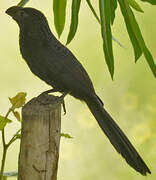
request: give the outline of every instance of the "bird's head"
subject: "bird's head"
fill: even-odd
[[[26,26],[31,25],[31,26],[34,25],[42,23],[40,22],[44,23],[42,22],[47,22],[45,17],[40,11],[33,8],[25,8],[17,6],[15,6],[8,8],[6,11],[6,13],[9,15],[18,23],[20,27],[23,25],[28,25]]]

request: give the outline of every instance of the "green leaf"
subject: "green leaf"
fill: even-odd
[[[81,0],[72,0],[72,7],[71,14],[72,12],[71,16],[71,20],[70,29],[67,39],[66,45],[69,44],[74,37],[77,30],[78,24],[78,18],[80,7]]]
[[[156,0],[142,0],[140,1],[151,3],[149,4],[156,5]]]
[[[22,0],[18,3],[18,7],[19,6],[23,7],[29,0]]]
[[[26,99],[26,93],[25,92],[21,92],[19,93],[15,96],[13,98],[9,98],[10,101],[12,105],[12,109],[18,108],[22,107],[25,103]]]
[[[12,112],[18,121],[21,122],[21,120],[20,113],[17,111],[12,111]]]
[[[111,23],[113,24],[115,17],[115,11],[117,7],[117,0],[110,0],[111,6]]]
[[[60,37],[63,31],[65,23],[66,12],[66,8],[67,0],[53,0],[53,5],[54,21],[55,26],[58,36]]]
[[[140,30],[134,15],[129,5],[127,0],[118,0],[118,2],[119,2],[122,14],[123,14],[127,29],[128,32],[135,52],[135,60],[136,62],[141,55],[143,53],[150,68],[154,76],[156,77],[156,63],[155,65],[154,60],[150,52],[146,46],[146,45],[143,38]]]
[[[93,14],[99,23],[101,24],[100,18],[98,16],[91,3],[90,0],[86,0],[87,3]]]
[[[11,123],[12,121],[9,119],[2,116],[0,116],[0,131],[2,131],[6,125],[7,123]]]
[[[135,57],[135,61],[137,61],[137,60],[142,54],[142,50],[135,35],[135,32],[133,32],[131,25],[129,22],[128,17],[127,11],[121,3],[120,6],[120,7],[125,20],[126,25],[127,29],[131,42],[132,43]]]
[[[74,138],[69,134],[65,133],[61,133],[61,136],[67,138]]]
[[[110,1],[106,0],[99,0],[100,20],[101,18],[101,32],[103,40],[103,46],[105,57],[106,62],[110,73],[113,80],[114,68],[114,60],[112,48],[112,36],[110,24],[111,18],[111,6]]]
[[[132,8],[133,8],[137,11],[142,12],[144,12],[141,8],[139,4],[134,0],[128,0],[128,2]]]

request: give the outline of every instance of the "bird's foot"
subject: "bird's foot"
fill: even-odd
[[[63,108],[64,114],[65,116],[66,112],[66,108],[64,99],[67,94],[68,93],[64,93],[58,98],[63,102],[61,103]]]
[[[58,91],[55,89],[50,89],[52,90],[45,91],[40,94],[37,98],[38,101],[43,104],[51,104],[55,102],[61,102],[63,108],[64,114],[64,115],[66,114],[66,110],[64,98],[67,94],[68,93],[64,93],[60,96],[49,95],[49,93],[56,92]]]

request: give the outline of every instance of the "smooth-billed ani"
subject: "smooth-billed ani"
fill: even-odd
[[[143,160],[137,152],[123,132],[103,107],[103,104],[99,97],[96,94],[92,83],[87,73],[83,67],[80,63],[72,53],[72,52],[59,42],[52,33],[50,29],[47,21],[44,15],[39,11],[33,8],[25,8],[14,6],[8,9],[7,9],[6,13],[12,17],[18,24],[20,29],[19,41],[21,53],[26,62],[33,73],[48,84],[52,86],[55,89],[52,91],[58,91],[64,94],[69,94],[85,102],[92,113],[96,119],[99,125],[110,141],[118,153],[119,153],[124,157],[128,164],[143,175],[146,175],[146,173],[151,173],[149,169]]]

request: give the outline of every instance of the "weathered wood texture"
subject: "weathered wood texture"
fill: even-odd
[[[61,123],[61,107],[60,102],[56,102],[56,97],[47,95],[45,95],[40,98],[35,98],[30,101],[23,107],[22,112],[22,126],[21,135],[22,133],[21,142],[19,160],[19,166],[18,171],[19,173],[18,180],[57,180],[57,169],[58,165],[59,151]]]

